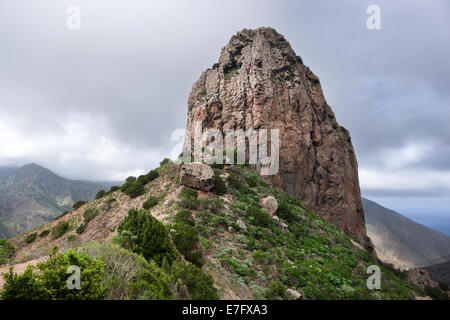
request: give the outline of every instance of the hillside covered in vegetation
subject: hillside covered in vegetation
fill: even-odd
[[[0,244],[0,272],[7,274],[0,284],[3,299],[31,298],[42,299],[329,299],[411,299],[424,294],[419,288],[406,282],[404,274],[376,260],[357,243],[335,227],[303,206],[298,200],[263,180],[247,166],[214,166],[215,180],[211,193],[180,186],[180,165],[164,160],[160,167],[140,177],[130,177],[122,187],[114,187],[109,191],[101,191],[95,201],[75,203],[74,210],[49,223]],[[66,270],[69,265],[78,265],[81,269],[81,290],[68,290],[66,284],[67,275]],[[381,290],[369,290],[366,285],[368,276],[367,269],[371,264],[381,267]],[[261,207],[261,200],[270,196],[277,200],[276,220]],[[25,272],[18,275],[8,270],[13,264],[16,272]]]

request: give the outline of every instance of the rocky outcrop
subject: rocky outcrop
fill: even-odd
[[[412,269],[407,271],[407,276],[408,282],[418,286],[423,289],[427,287],[437,287],[438,283],[433,280],[428,272],[422,269],[418,268],[416,269]]]
[[[356,239],[366,248],[373,248],[366,234],[358,177],[357,162],[348,131],[337,123],[334,113],[326,101],[322,91],[319,79],[302,61],[294,52],[284,37],[271,28],[260,28],[255,30],[245,29],[233,36],[228,44],[223,48],[218,62],[211,68],[202,73],[199,80],[194,84],[188,100],[188,109],[187,132],[193,137],[196,122],[202,122],[203,129],[214,128],[223,132],[229,129],[279,129],[280,144],[279,157],[279,171],[275,174],[263,178],[295,196],[311,209],[335,225],[348,235]],[[258,164],[256,168],[260,170],[262,165]],[[267,140],[271,141],[270,134]]]
[[[184,186],[200,190],[207,192],[213,188],[214,184],[214,172],[211,167],[205,164],[201,163],[192,163],[188,164],[183,164],[181,168],[180,177],[180,184]]]

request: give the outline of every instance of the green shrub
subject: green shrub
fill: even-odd
[[[262,209],[252,205],[248,207],[247,211],[247,215],[250,221],[257,226],[266,227],[270,226],[272,223],[272,218]]]
[[[125,183],[132,183],[136,182],[136,178],[137,177],[132,176],[128,177],[125,181]]]
[[[158,201],[158,199],[156,197],[152,196],[143,203],[143,208],[146,210],[148,210],[152,208],[157,205]]]
[[[27,235],[25,239],[25,242],[29,244],[35,241],[37,237],[37,233],[32,233],[28,235]]]
[[[70,229],[70,225],[68,221],[60,221],[52,230],[52,240],[55,240],[59,238],[69,231]]]
[[[159,177],[159,175],[158,171],[154,170],[150,171],[146,176],[147,182],[151,182],[152,181],[158,177]]]
[[[87,224],[92,220],[99,214],[98,209],[94,208],[90,208],[86,210],[83,215],[84,219],[84,223]]]
[[[132,199],[142,195],[145,193],[145,186],[140,183],[133,183],[133,184],[127,187],[124,192]]]
[[[172,161],[168,158],[164,158],[160,163],[160,165],[161,167],[166,165],[167,164],[171,163]]]
[[[277,281],[271,281],[270,286],[269,284],[269,289],[266,296],[267,296],[268,299],[282,299],[286,290],[286,288],[281,282]]]
[[[215,171],[214,169],[215,174],[214,181],[214,187],[210,191],[218,195],[222,195],[226,193],[227,193],[227,189],[226,184],[225,184],[220,176],[221,171],[216,169]]]
[[[108,300],[158,299],[159,300],[173,298],[173,293],[171,289],[173,280],[170,274],[167,274],[152,261],[148,262],[140,255],[131,252],[112,243],[100,244],[94,242],[85,244],[78,249],[79,253],[86,256],[103,261],[105,264],[105,270],[102,279],[108,293]]]
[[[215,300],[219,299],[217,290],[214,286],[214,282],[212,276],[204,273],[201,269],[191,264],[186,264],[182,262],[176,264],[174,272],[175,276],[181,280],[183,284],[185,284],[192,299],[195,300]]]
[[[186,187],[182,189],[181,194],[182,197],[193,198],[197,198],[198,196],[198,191],[194,189]]]
[[[101,189],[103,190],[100,190],[97,194],[95,198],[97,201],[97,199],[101,199],[102,198],[108,194],[105,190]]]
[[[201,268],[204,264],[202,251],[197,230],[190,225],[183,222],[176,222],[173,226],[173,241],[177,249],[185,256],[186,260]]]
[[[198,195],[198,191],[190,188],[183,188],[180,194],[181,201],[180,199],[179,205],[183,208],[192,210],[196,210],[198,209],[200,205],[200,201],[197,199]]]
[[[50,252],[48,261],[37,263],[37,268],[40,272],[34,273],[30,264],[24,274],[20,275],[14,274],[11,268],[9,273],[4,275],[5,285],[1,293],[1,298],[5,300],[89,300],[97,300],[106,298],[106,291],[102,283],[102,277],[104,270],[104,263],[100,260],[84,258],[71,249],[67,254],[58,253],[56,245]],[[81,288],[71,290],[68,288],[67,281],[69,276],[67,272],[69,266],[77,266],[80,268],[81,280]]]
[[[196,210],[199,208],[200,202],[199,203],[198,199],[192,198],[182,198],[180,202],[179,201],[179,205],[183,208],[191,210]]]
[[[256,187],[258,183],[257,182],[257,178],[253,176],[246,176],[245,179],[248,185],[252,188]]]
[[[5,239],[0,239],[0,265],[7,263],[11,257],[12,258],[14,256],[15,250],[13,246]]]
[[[291,211],[289,207],[284,200],[279,200],[278,203],[278,207],[276,213],[276,215],[280,218],[285,220],[286,221],[291,223],[295,221],[295,215],[291,213]]]
[[[50,234],[50,230],[48,229],[44,230],[38,235],[41,237],[45,237],[49,235]]]
[[[160,267],[165,259],[170,265],[177,257],[176,251],[169,237],[163,224],[147,212],[142,210],[130,209],[128,215],[118,227],[119,236],[118,240],[121,245],[125,248],[142,255],[148,260],[153,259]]]
[[[83,222],[82,224],[77,227],[76,232],[77,234],[81,234],[84,233],[87,228],[88,224]]]
[[[72,242],[76,240],[77,238],[77,236],[73,234],[71,236],[70,234],[67,238],[67,241],[70,242]]]
[[[110,191],[107,193],[112,193],[118,190],[120,190],[121,187],[117,186],[111,186]]]
[[[87,203],[86,201],[78,201],[73,205],[73,209],[76,210],[82,206],[83,205]]]

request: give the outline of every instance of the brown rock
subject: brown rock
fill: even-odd
[[[214,185],[214,172],[211,167],[205,164],[201,163],[191,163],[189,164],[183,164],[181,168],[180,177],[180,184],[184,186],[208,192],[211,190]]]
[[[319,80],[294,52],[284,37],[271,28],[260,28],[255,30],[243,30],[231,38],[230,42],[222,50],[218,63],[203,73],[193,87],[188,100],[187,132],[194,138],[195,121],[201,121],[203,129],[214,128],[224,132],[228,129],[279,129],[280,137],[279,169],[277,174],[263,178],[300,199],[307,207],[320,215],[350,236],[356,237],[364,247],[372,250],[370,239],[367,238],[358,177],[357,162],[348,131],[337,123],[333,112],[324,97]],[[261,170],[261,165],[255,165],[257,170]],[[267,148],[270,154],[270,144]]]

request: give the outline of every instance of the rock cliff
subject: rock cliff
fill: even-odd
[[[349,132],[338,124],[331,108],[326,101],[318,78],[295,53],[284,37],[271,28],[259,28],[255,30],[245,29],[233,36],[227,45],[223,48],[218,62],[211,68],[202,73],[199,80],[194,84],[188,100],[188,110],[187,131],[193,138],[196,122],[202,122],[203,129],[212,128],[224,131],[228,129],[279,129],[279,169],[276,174],[263,177],[268,181],[295,196],[312,210],[358,241],[369,250],[374,252],[370,239],[367,237],[359,185],[357,163]]]

